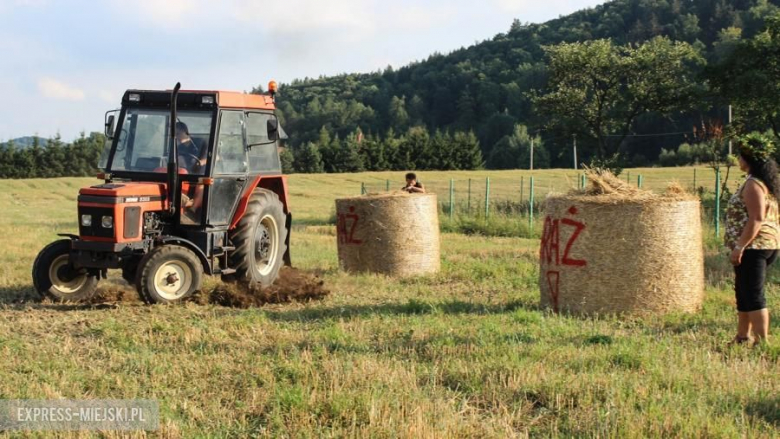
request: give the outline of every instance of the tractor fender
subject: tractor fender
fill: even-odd
[[[206,255],[197,245],[190,241],[180,237],[174,236],[161,236],[157,242],[164,244],[177,244],[189,249],[195,253],[203,266],[204,272],[209,275],[213,275],[214,273]]]
[[[253,192],[256,188],[261,188],[269,190],[276,193],[283,205],[284,213],[289,215],[290,211],[288,202],[289,198],[287,188],[287,177],[283,175],[274,175],[270,176],[256,177],[250,181],[241,198],[236,209],[235,213],[230,225],[231,230],[235,228],[245,213],[251,196]]]

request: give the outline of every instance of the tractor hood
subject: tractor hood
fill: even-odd
[[[166,197],[166,185],[162,183],[138,182],[124,182],[120,183],[108,183],[80,189],[79,196],[80,201],[109,202],[113,204],[146,202],[155,201],[163,201]]]

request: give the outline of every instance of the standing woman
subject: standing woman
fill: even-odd
[[[730,260],[735,268],[735,287],[738,316],[737,334],[732,343],[742,343],[750,341],[750,332],[754,333],[756,344],[763,341],[768,337],[769,317],[764,291],[767,269],[776,259],[780,248],[780,226],[778,222],[778,197],[780,197],[780,179],[778,175],[778,165],[772,157],[774,146],[772,139],[757,133],[751,133],[738,139],[740,169],[748,174],[745,182],[728,202],[725,244],[731,251]]]

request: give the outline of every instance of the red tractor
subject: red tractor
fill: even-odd
[[[34,263],[32,275],[35,287],[41,293],[57,301],[81,301],[93,295],[101,278],[106,279],[107,269],[121,269],[123,279],[135,285],[142,299],[149,303],[170,303],[180,301],[201,287],[203,274],[221,275],[223,279],[255,282],[267,287],[277,279],[282,263],[290,264],[289,248],[291,215],[288,204],[286,177],[282,176],[278,147],[284,135],[275,112],[276,82],[270,82],[268,94],[257,95],[218,91],[180,91],[179,83],[172,91],[127,90],[123,97],[121,109],[106,113],[106,134],[109,139],[100,163],[102,184],[81,189],[78,198],[79,235],[59,235],[66,238],[51,243],[40,252]]]

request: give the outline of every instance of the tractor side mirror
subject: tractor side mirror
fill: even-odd
[[[269,118],[267,122],[267,132],[269,141],[276,141],[280,139],[279,132],[279,126],[278,119],[274,118]]]
[[[115,132],[115,126],[116,118],[115,114],[108,114],[107,112],[105,124],[105,128],[104,132],[106,137],[109,139],[113,139]]]

